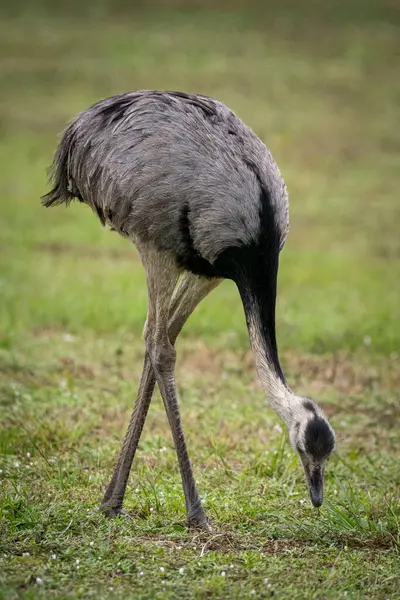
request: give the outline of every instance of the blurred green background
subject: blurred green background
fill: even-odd
[[[178,574],[183,565],[198,598],[275,597],[284,598],[395,598],[398,569],[400,262],[399,10],[395,0],[304,0],[162,2],[1,0],[0,9],[0,323],[1,476],[0,503],[4,597],[187,598],[188,583]],[[251,126],[272,151],[289,189],[292,227],[280,262],[277,331],[285,373],[296,391],[321,399],[338,432],[339,453],[328,473],[327,507],[317,516],[304,506],[303,476],[274,415],[267,411],[253,368],[241,304],[233,284],[225,281],[195,312],[178,343],[178,382],[191,453],[203,491],[209,491],[205,505],[221,536],[206,547],[204,569],[184,530],[175,527],[176,515],[184,522],[182,494],[168,428],[160,400],[156,399],[134,469],[134,483],[141,491],[127,499],[135,524],[107,523],[95,512],[119,445],[140,372],[143,350],[140,337],[147,309],[144,274],[134,247],[102,227],[86,206],[44,210],[39,197],[49,189],[45,176],[61,132],[71,117],[101,98],[125,91],[148,88],[197,92],[219,98]],[[161,584],[155,573],[161,563],[176,571]],[[179,561],[169,551],[182,546]],[[264,582],[265,574],[275,582],[270,590]],[[99,558],[88,545],[95,538]],[[234,563],[230,578],[220,576]],[[77,572],[75,557],[80,556],[82,571]],[[50,561],[53,552],[61,561]]]
[[[57,135],[76,113],[102,97],[137,88],[175,89],[212,95],[229,105],[269,145],[288,185],[291,204],[291,231],[282,259],[278,308],[280,346],[315,351],[362,347],[367,340],[376,351],[390,352],[399,349],[399,268],[400,236],[398,102],[400,87],[395,57],[398,44],[395,6],[389,2],[325,3],[323,9],[316,4],[287,2],[216,5],[212,3],[156,3],[86,2],[82,5],[34,1],[9,3],[10,18],[1,20],[0,144],[2,268],[5,272],[0,325],[5,334],[25,328],[32,320],[49,327],[62,323],[68,328],[137,329],[143,319],[145,297],[136,280],[144,281],[127,260],[112,261],[108,249],[128,254],[129,246],[101,229],[89,212],[77,206],[68,212],[40,210],[39,196],[47,190],[45,175],[57,142]],[[223,303],[230,302],[232,309],[212,318],[194,318],[198,334],[219,333],[241,322],[241,306],[229,285],[215,294]],[[127,297],[139,294],[140,313],[125,310]],[[82,277],[75,276],[72,288],[68,283],[78,263],[89,263]],[[94,302],[81,302],[92,290],[96,290]],[[63,299],[68,286],[68,303]]]

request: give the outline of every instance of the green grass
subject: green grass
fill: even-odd
[[[87,2],[82,13],[75,2],[71,12],[38,1],[10,3],[0,26],[0,598],[181,599],[185,598],[399,599],[399,487],[400,284],[398,99],[400,86],[395,58],[398,43],[394,5],[380,2],[328,3],[323,7],[285,2],[228,9],[163,7],[134,10],[127,3]],[[47,190],[46,171],[56,144],[56,135],[73,115],[101,97],[136,88],[182,89],[214,95],[232,107],[268,143],[286,179],[291,199],[291,231],[281,261],[278,304],[278,335],[284,369],[294,390],[320,400],[338,433],[338,451],[328,466],[325,503],[319,511],[310,507],[302,471],[277,418],[267,407],[252,363],[240,301],[233,285],[225,281],[195,312],[178,342],[177,378],[185,429],[200,491],[213,527],[212,535],[186,532],[184,502],[174,450],[160,397],[154,397],[125,498],[131,519],[106,520],[97,508],[110,474],[136,392],[143,356],[141,333],[146,312],[145,278],[134,247],[102,228],[89,209],[81,206],[44,211],[38,198]]]

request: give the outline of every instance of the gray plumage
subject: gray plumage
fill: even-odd
[[[336,446],[334,433],[318,405],[293,393],[287,385],[279,362],[275,331],[275,308],[279,255],[288,233],[288,201],[286,188],[278,168],[266,146],[236,115],[220,102],[204,96],[170,92],[142,91],[119,95],[99,102],[79,115],[64,132],[53,162],[53,188],[44,198],[45,207],[68,202],[76,198],[92,207],[101,221],[135,242],[146,271],[149,303],[144,335],[146,354],[138,394],[126,436],[109,485],[103,499],[102,508],[107,515],[120,514],[129,473],[156,383],[160,388],[177,453],[184,489],[189,526],[208,527],[208,522],[197,491],[182,429],[174,375],[176,355],[174,344],[186,321],[201,300],[226,277],[236,282],[242,300],[257,370],[271,405],[286,423],[292,444],[298,452],[304,468],[313,504],[318,507],[322,502],[324,464]]]
[[[231,111],[218,101],[202,96],[145,91],[124,94],[101,101],[79,115],[67,128],[55,159],[54,174],[55,188],[46,196],[46,205],[65,202],[76,196],[80,197],[96,211],[103,223],[107,222],[118,231],[134,239],[157,241],[159,249],[182,253],[184,243],[179,228],[182,206],[187,203],[190,214],[190,222],[193,245],[200,255],[212,262],[228,247],[248,244],[256,240],[260,230],[259,185],[254,169],[269,192],[283,247],[288,228],[288,203],[286,189],[279,170],[268,149],[251,130]]]

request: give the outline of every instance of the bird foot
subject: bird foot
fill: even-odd
[[[192,516],[188,517],[187,525],[190,530],[197,530],[205,532],[212,532],[212,528],[205,514],[203,514],[196,516]]]
[[[106,505],[101,505],[100,508],[101,512],[107,517],[112,518],[119,516],[129,517],[130,516],[128,512],[126,511],[121,507],[117,507]]]

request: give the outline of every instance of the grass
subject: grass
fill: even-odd
[[[399,396],[400,291],[398,105],[399,82],[395,62],[398,33],[391,3],[326,4],[325,8],[286,3],[225,9],[165,7],[134,10],[123,3],[88,2],[80,15],[78,5],[68,15],[37,1],[10,5],[0,25],[0,403],[0,598],[53,598],[257,598],[324,599],[399,598]],[[278,335],[284,369],[294,390],[320,400],[338,433],[338,451],[328,467],[325,505],[319,510],[311,509],[301,469],[278,419],[267,407],[253,368],[239,297],[227,281],[200,305],[178,342],[177,378],[185,428],[201,494],[214,529],[211,535],[186,532],[184,504],[174,450],[160,398],[154,398],[132,472],[125,504],[132,518],[109,521],[97,512],[135,397],[143,356],[141,333],[147,305],[144,277],[136,252],[127,242],[102,229],[90,211],[82,206],[44,211],[38,197],[46,191],[45,173],[56,144],[56,134],[75,113],[101,97],[134,88],[184,89],[214,95],[231,106],[267,142],[283,172],[291,198],[291,231],[281,261],[278,306]]]

